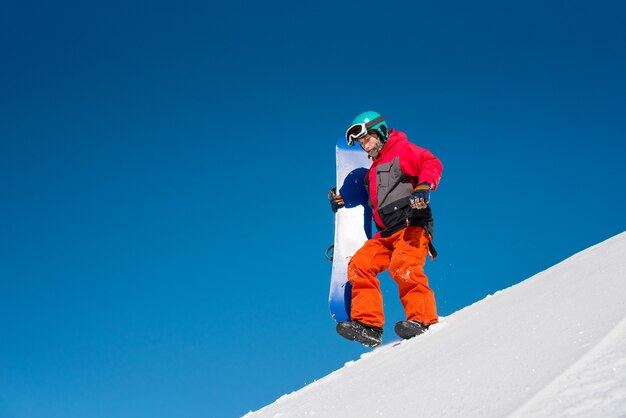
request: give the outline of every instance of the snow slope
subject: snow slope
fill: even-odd
[[[284,396],[258,411],[249,413],[245,417],[377,417],[626,417],[626,236],[625,232],[577,254],[541,273],[444,318],[426,334],[412,340],[388,343],[362,356],[360,360],[348,363],[342,368],[296,392]]]

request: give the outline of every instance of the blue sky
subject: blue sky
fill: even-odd
[[[500,289],[516,283],[578,251],[625,230],[626,80],[626,7],[619,1],[436,2],[242,2],[39,2],[7,0],[0,7],[0,216],[0,414],[3,418],[76,417],[175,417],[239,416],[318,379],[368,350],[336,336],[327,305],[330,266],[323,254],[333,237],[333,217],[325,197],[334,180],[334,145],[356,113],[374,109],[386,116],[388,123],[440,157],[445,167],[440,189],[432,195],[439,258],[426,266],[441,314],[448,315]],[[388,325],[403,318],[394,283],[382,275]],[[383,337],[395,338],[390,327]]]

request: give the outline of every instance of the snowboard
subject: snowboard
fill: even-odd
[[[345,207],[340,208],[335,215],[335,228],[329,300],[329,304],[332,318],[337,322],[350,321],[351,286],[347,278],[347,269],[350,258],[372,235],[372,211],[368,203],[368,197],[364,182],[366,174],[371,163],[366,152],[357,144],[349,146],[345,138],[338,139],[336,147],[336,191],[344,199]]]

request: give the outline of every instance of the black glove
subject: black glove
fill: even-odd
[[[328,192],[328,197],[331,207],[332,211],[336,213],[338,209],[344,207],[345,203],[343,199],[340,195],[338,195],[336,191],[336,187],[331,189]]]
[[[430,201],[430,193],[431,185],[428,183],[420,183],[414,190],[410,198],[410,206],[414,209],[423,209],[427,208]]]

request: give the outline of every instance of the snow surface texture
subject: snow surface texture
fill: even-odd
[[[577,254],[545,271],[444,318],[423,335],[411,340],[391,342],[361,356],[360,360],[348,363],[342,368],[296,392],[286,395],[258,411],[247,414],[246,418],[265,417],[477,417],[626,417],[626,249],[626,232]],[[384,335],[390,339],[393,330]]]

